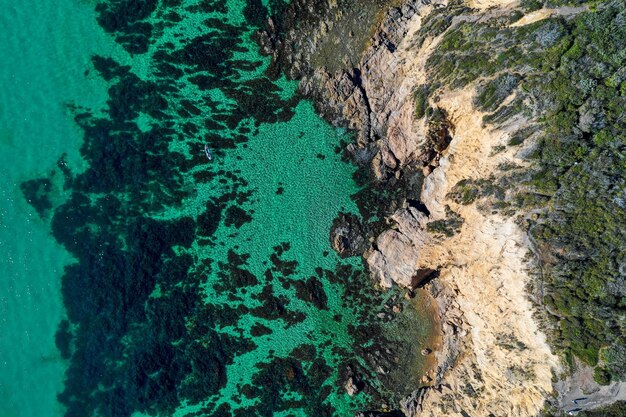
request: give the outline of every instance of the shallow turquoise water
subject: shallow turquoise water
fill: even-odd
[[[0,69],[3,93],[0,105],[0,165],[7,180],[0,185],[0,245],[6,255],[0,260],[0,396],[0,416],[106,415],[312,415],[350,415],[369,404],[384,389],[362,349],[385,341],[378,314],[388,296],[373,291],[358,259],[342,260],[330,248],[328,237],[332,221],[340,211],[355,212],[353,166],[342,162],[336,147],[350,136],[319,119],[310,103],[294,97],[296,84],[282,79],[269,81],[262,75],[269,59],[260,57],[250,37],[255,14],[246,9],[261,3],[238,1],[171,1],[146,11],[118,9],[123,2],[4,2],[0,25],[7,35],[0,47],[6,63]],[[342,375],[348,367],[371,387],[353,398],[344,393]],[[426,328],[412,328],[406,336],[418,341],[426,337]],[[67,330],[55,337],[60,321],[69,319]],[[203,145],[210,145],[214,158],[207,162]],[[36,184],[29,193],[20,191],[23,184]]]
[[[89,105],[103,103],[106,97],[105,85],[100,78],[83,76],[92,50],[114,45],[94,23],[93,7],[85,2],[44,2],[27,0],[19,2],[1,0],[0,20],[3,36],[0,46],[2,61],[0,68],[0,165],[3,178],[0,185],[0,346],[0,415],[10,417],[51,416],[62,415],[62,408],[57,404],[56,394],[62,390],[62,380],[65,366],[54,344],[54,333],[64,313],[60,294],[60,278],[63,266],[71,261],[71,256],[52,238],[48,225],[38,217],[25,200],[19,189],[20,182],[53,170],[60,155],[66,152],[77,167],[80,163],[78,153],[80,134],[65,106],[68,102],[78,100]]]

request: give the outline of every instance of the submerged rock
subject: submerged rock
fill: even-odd
[[[353,214],[348,214],[340,213],[338,217],[334,220],[330,235],[331,244],[334,250],[343,258],[362,255],[369,245],[364,236],[364,231],[358,217]]]
[[[352,377],[351,377],[345,382],[344,386],[346,393],[350,396],[354,396],[359,391]]]

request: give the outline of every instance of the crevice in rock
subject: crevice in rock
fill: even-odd
[[[352,80],[356,89],[357,89],[361,92],[366,113],[366,117],[369,122],[367,126],[363,126],[367,129],[366,136],[371,140],[373,140],[371,129],[371,117],[372,111],[367,92],[363,84],[361,74],[361,70],[354,67]]]
[[[414,290],[420,288],[424,288],[428,284],[440,276],[440,271],[435,269],[426,268],[424,269],[419,269],[415,275],[412,284],[411,289]]]
[[[426,215],[427,217],[430,216],[430,212],[425,204],[418,200],[410,198],[407,198],[406,202],[408,207],[413,208],[422,213]]]

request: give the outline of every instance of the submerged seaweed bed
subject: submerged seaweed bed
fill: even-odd
[[[55,174],[22,183],[22,191],[44,221],[50,221],[54,237],[75,257],[62,276],[62,290],[67,316],[57,330],[56,343],[68,366],[64,391],[58,396],[68,416],[184,415],[188,416],[351,415],[361,408],[390,406],[417,386],[420,344],[428,336],[428,325],[414,309],[406,308],[402,314],[391,314],[391,304],[410,304],[393,291],[383,294],[375,290],[359,258],[341,259],[331,248],[327,234],[339,211],[355,213],[365,204],[349,198],[359,190],[352,178],[354,168],[341,160],[341,141],[348,133],[333,129],[315,114],[311,105],[296,94],[296,84],[281,78],[272,81],[263,74],[270,62],[259,55],[251,36],[270,12],[279,14],[285,5],[279,1],[152,1],[141,2],[107,1],[96,4],[98,23],[128,54],[113,57],[94,55],[86,77],[99,76],[108,83],[108,99],[103,109],[84,108],[76,102],[71,109],[84,137],[80,152],[87,168],[74,167],[61,155]],[[359,393],[350,397],[342,385],[351,377]],[[213,161],[204,155],[205,143],[212,149]],[[65,195],[61,204],[51,195]]]

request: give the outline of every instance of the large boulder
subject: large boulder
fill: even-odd
[[[369,268],[374,278],[383,288],[390,288],[394,282],[402,287],[413,289],[418,285],[422,279],[418,273],[418,263],[419,250],[429,239],[428,234],[424,229],[427,219],[425,215],[413,207],[398,209],[391,218],[397,223],[397,228],[387,230],[377,237],[376,243],[366,255]]]

